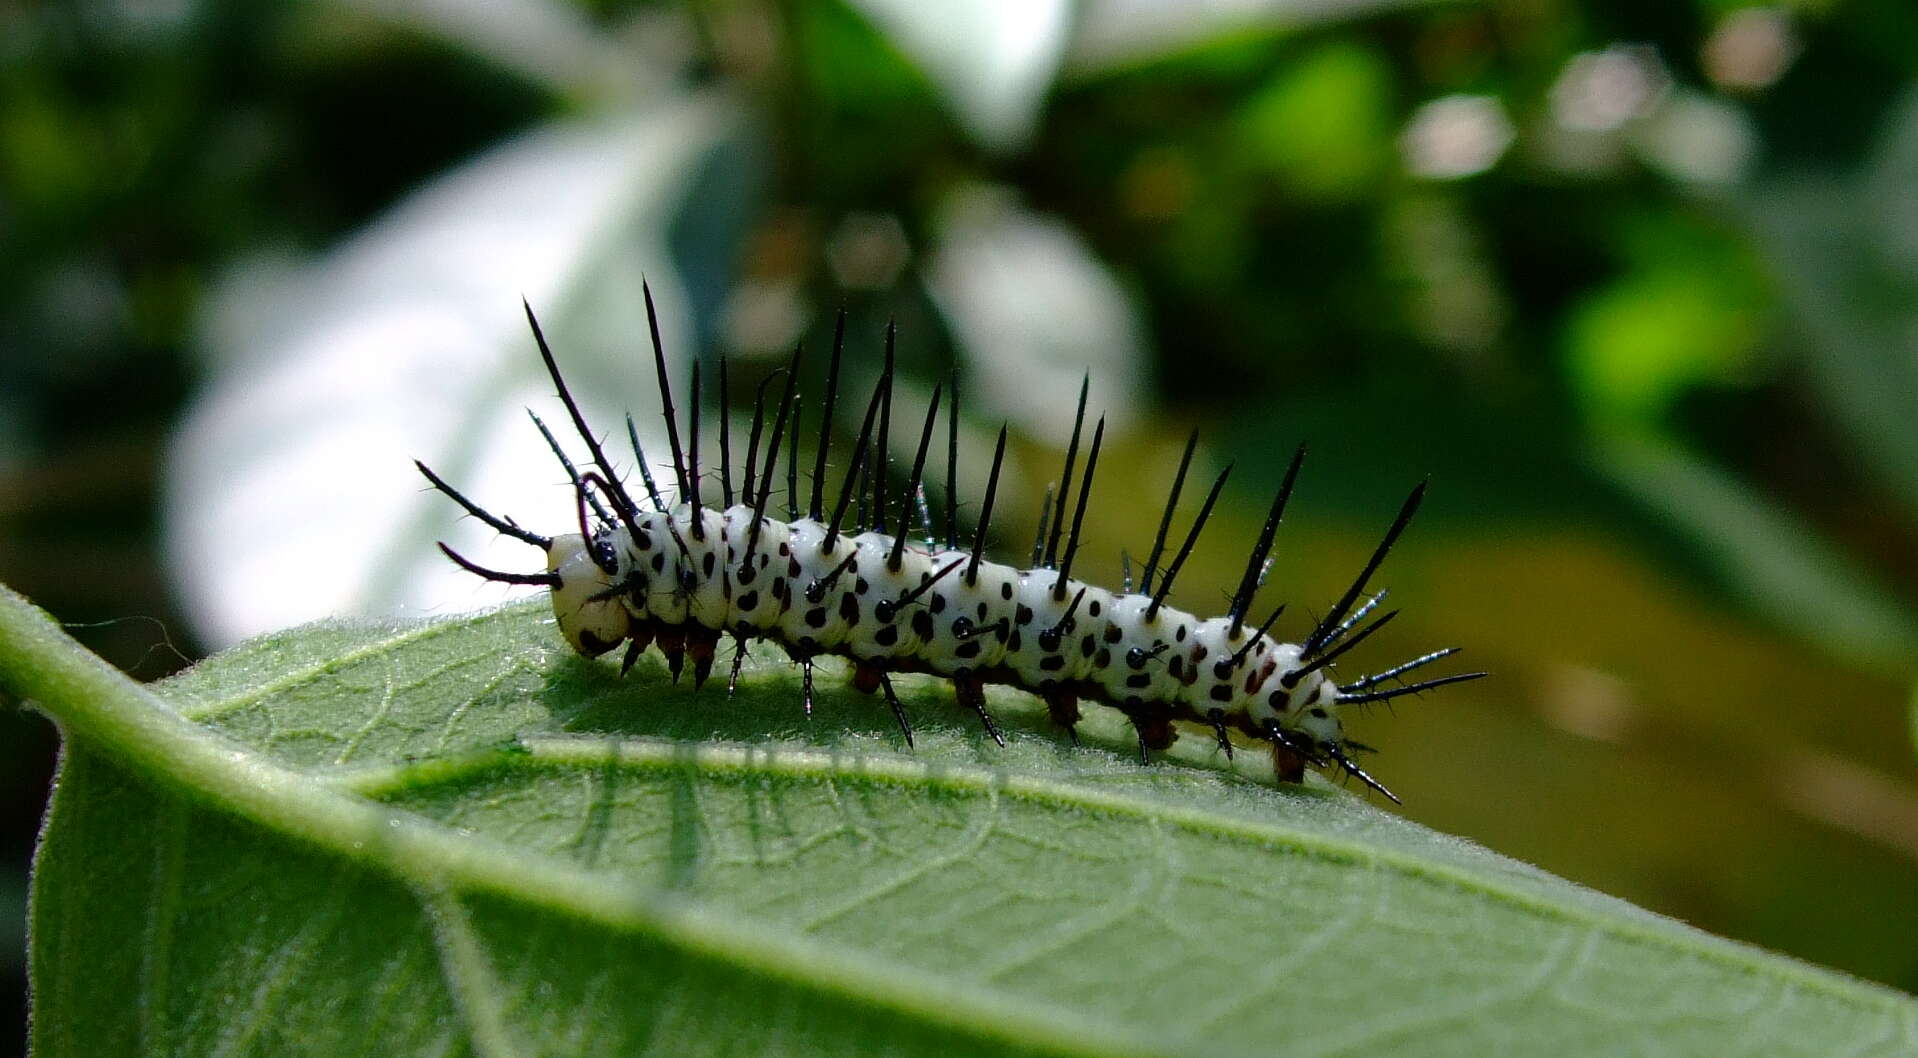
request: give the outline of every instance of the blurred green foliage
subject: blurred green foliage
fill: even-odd
[[[428,16],[401,4],[179,2],[27,6],[0,14],[0,577],[73,622],[153,615],[189,655],[197,652],[156,541],[162,450],[189,396],[213,380],[204,328],[239,278],[332,247],[430,179],[523,129],[698,85],[723,90],[754,115],[730,224],[682,225],[674,240],[707,356],[744,341],[728,314],[752,284],[789,291],[814,335],[841,301],[863,320],[898,314],[926,383],[964,353],[929,300],[923,264],[940,248],[953,196],[982,184],[1009,187],[1025,209],[1066,222],[1137,306],[1149,332],[1143,454],[1203,423],[1220,459],[1240,459],[1239,533],[1297,440],[1312,440],[1315,464],[1283,567],[1328,592],[1402,487],[1429,472],[1438,488],[1393,580],[1423,622],[1399,643],[1463,642],[1503,677],[1470,704],[1423,702],[1371,728],[1420,819],[1713,929],[1918,989],[1907,895],[1918,878],[1918,788],[1906,713],[1918,650],[1918,359],[1918,210],[1918,12],[1899,0],[1747,8],[1730,0],[1353,6],[1350,17],[1307,21],[1280,2],[1265,20],[1164,30],[1114,20],[1124,5],[1082,3],[1047,61],[1034,134],[1009,150],[974,141],[958,94],[857,3],[526,4],[517,35],[456,3]],[[7,716],[8,857],[23,870],[51,740],[38,720]],[[852,214],[892,218],[910,250],[904,270],[874,286],[847,288],[830,257]],[[149,622],[86,629],[89,643],[141,677],[179,665]],[[1116,514],[1102,544],[1140,548],[1154,514]],[[1460,97],[1451,126],[1428,104]]]

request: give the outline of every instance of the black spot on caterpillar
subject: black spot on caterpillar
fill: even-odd
[[[722,504],[705,502],[699,452],[700,374],[693,370],[686,446],[682,444],[651,290],[644,293],[673,469],[672,499],[661,494],[628,416],[628,430],[647,503],[630,493],[572,397],[529,305],[525,313],[547,371],[592,460],[582,471],[533,417],[574,485],[578,533],[546,537],[483,509],[416,460],[430,483],[492,529],[546,551],[546,571],[521,574],[483,568],[441,544],[449,559],[489,581],[548,586],[561,634],[580,653],[594,657],[626,643],[622,672],[650,645],[658,644],[675,679],[691,656],[697,685],[708,679],[720,635],[735,639],[734,680],[751,641],[776,641],[803,670],[803,705],[810,714],[813,661],[828,653],[850,661],[856,689],[883,693],[909,747],[913,729],[888,677],[895,672],[929,673],[952,680],[956,696],[1002,746],[1005,742],[981,695],[985,683],[1009,685],[1042,697],[1054,722],[1074,738],[1081,700],[1120,708],[1135,727],[1142,759],[1178,738],[1172,719],[1208,725],[1229,757],[1232,731],[1269,745],[1278,776],[1297,782],[1307,766],[1335,767],[1395,801],[1399,800],[1352,759],[1364,747],[1344,737],[1340,709],[1483,677],[1476,671],[1405,682],[1399,677],[1459,651],[1449,647],[1343,684],[1331,677],[1335,662],[1397,615],[1395,610],[1366,623],[1386,593],[1367,594],[1369,582],[1420,506],[1426,485],[1413,489],[1360,573],[1301,641],[1287,643],[1269,635],[1283,605],[1255,629],[1246,622],[1305,453],[1302,445],[1291,460],[1225,615],[1202,619],[1165,604],[1231,472],[1220,472],[1170,562],[1160,567],[1198,437],[1188,438],[1139,586],[1110,592],[1071,576],[1105,431],[1100,418],[1087,451],[1069,531],[1066,516],[1083,430],[1087,389],[1082,385],[1061,480],[1026,569],[991,561],[983,555],[1008,439],[1002,425],[972,537],[961,541],[955,515],[958,396],[955,376],[948,415],[945,530],[942,543],[923,497],[924,473],[945,387],[936,387],[890,533],[887,451],[896,333],[888,326],[884,360],[834,506],[826,508],[827,469],[845,330],[843,311],[835,327],[809,500],[802,510],[797,482],[797,373],[803,351],[759,386],[739,488],[735,493],[729,433],[722,418],[718,469]],[[768,514],[781,447],[787,448],[787,518]],[[764,599],[743,587],[775,557],[787,559]],[[767,425],[767,389],[780,372],[785,380]],[[909,539],[916,507],[925,540]],[[720,402],[724,407],[728,372],[721,359]]]

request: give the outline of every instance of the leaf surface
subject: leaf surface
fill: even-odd
[[[326,624],[254,640],[149,690],[124,680],[13,594],[0,595],[0,681],[53,714],[70,741],[33,881],[34,1043],[39,1054],[927,1054],[1474,1055],[1490,1053],[1899,1054],[1918,1046],[1918,1006],[1909,997],[1715,938],[1404,821],[1323,784],[1275,789],[1222,772],[1201,738],[1180,741],[1184,761],[1143,767],[1106,749],[1072,749],[1042,734],[1043,706],[1014,692],[993,699],[1014,735],[1005,751],[973,733],[937,684],[902,680],[919,747],[908,754],[879,702],[842,691],[826,669],[811,720],[799,708],[792,665],[756,661],[729,702],[721,676],[700,693],[672,685],[651,657],[623,681],[612,666],[568,655],[539,606],[525,604],[430,624]],[[1086,727],[1091,740],[1121,742],[1124,730],[1102,711]]]

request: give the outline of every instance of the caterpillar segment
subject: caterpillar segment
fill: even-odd
[[[532,575],[486,569],[440,545],[453,562],[488,580],[548,586],[560,633],[579,654],[597,657],[625,644],[622,672],[651,646],[658,646],[676,680],[689,660],[696,687],[708,681],[722,636],[734,639],[733,677],[749,645],[769,639],[802,667],[803,705],[810,712],[813,661],[827,654],[848,660],[856,690],[883,696],[910,747],[914,731],[891,681],[898,672],[943,677],[999,744],[1005,740],[983,697],[987,684],[1012,686],[1042,698],[1052,721],[1076,742],[1084,702],[1118,709],[1133,723],[1142,760],[1180,738],[1176,720],[1206,726],[1229,755],[1232,733],[1268,745],[1279,777],[1298,782],[1308,765],[1336,769],[1396,802],[1398,798],[1353,759],[1367,748],[1344,737],[1341,710],[1483,677],[1474,671],[1406,683],[1405,675],[1458,652],[1448,647],[1342,684],[1334,674],[1343,657],[1398,613],[1364,623],[1385,594],[1366,595],[1370,581],[1419,507],[1426,485],[1415,487],[1358,577],[1300,642],[1284,642],[1270,632],[1284,606],[1255,628],[1246,619],[1269,564],[1273,541],[1302,464],[1303,446],[1293,456],[1225,616],[1204,618],[1166,603],[1232,469],[1218,475],[1170,563],[1159,569],[1197,440],[1189,438],[1138,590],[1110,591],[1071,575],[1105,432],[1100,419],[1075,482],[1087,392],[1083,385],[1063,472],[1030,568],[994,562],[982,552],[1006,453],[1002,427],[972,539],[961,545],[955,515],[957,379],[947,438],[947,508],[943,543],[925,506],[923,480],[942,398],[935,389],[904,489],[888,490],[884,437],[890,432],[894,331],[888,327],[884,370],[869,400],[835,506],[828,512],[824,493],[845,328],[843,311],[836,325],[808,503],[798,495],[798,350],[783,371],[784,385],[766,426],[767,383],[759,386],[743,473],[734,492],[729,433],[722,425],[718,472],[698,466],[698,371],[683,448],[650,291],[645,295],[675,485],[668,500],[644,471],[646,507],[629,494],[572,398],[529,306],[526,314],[556,390],[593,460],[582,473],[552,444],[574,484],[579,532],[548,538],[486,511],[420,463],[428,482],[489,527],[546,551],[546,569]],[[786,449],[788,517],[768,512],[782,446]],[[720,506],[701,501],[705,477],[716,477],[724,494]],[[863,525],[847,519],[854,499],[869,508]],[[647,469],[629,418],[636,460]],[[927,539],[908,539],[917,523]]]

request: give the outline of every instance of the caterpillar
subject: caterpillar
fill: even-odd
[[[633,495],[575,402],[530,304],[522,304],[541,358],[592,464],[583,469],[571,461],[544,421],[527,411],[573,483],[578,532],[548,537],[484,509],[416,459],[429,484],[493,530],[545,551],[546,569],[524,574],[486,568],[439,543],[449,560],[487,581],[547,587],[560,633],[577,653],[594,658],[625,644],[622,676],[651,645],[660,648],[675,682],[690,659],[696,687],[708,680],[722,636],[735,640],[729,696],[751,643],[771,639],[802,667],[802,707],[812,713],[814,660],[831,654],[849,661],[854,688],[882,694],[910,748],[914,730],[890,677],[906,671],[943,677],[999,746],[1006,741],[983,696],[986,684],[1007,684],[1039,696],[1073,744],[1084,701],[1119,709],[1132,723],[1143,762],[1178,738],[1175,719],[1208,726],[1229,758],[1232,731],[1269,746],[1280,779],[1301,782],[1307,765],[1337,769],[1397,803],[1399,799],[1353,758],[1372,749],[1344,736],[1340,710],[1483,677],[1474,671],[1405,682],[1400,677],[1459,651],[1442,648],[1343,684],[1331,675],[1340,659],[1398,615],[1394,610],[1367,622],[1387,593],[1367,594],[1370,581],[1420,506],[1427,485],[1414,487],[1358,576],[1301,640],[1288,643],[1270,635],[1284,605],[1255,627],[1247,620],[1304,457],[1304,445],[1292,457],[1225,615],[1203,619],[1166,603],[1233,468],[1220,471],[1170,561],[1160,568],[1199,435],[1188,438],[1140,583],[1112,592],[1072,576],[1104,434],[1103,416],[1094,427],[1067,532],[1065,524],[1084,425],[1087,387],[1082,385],[1061,479],[1045,498],[1031,564],[1022,569],[986,559],[984,550],[1006,452],[1007,427],[1001,426],[974,530],[963,542],[956,523],[958,377],[951,380],[943,543],[925,501],[924,477],[945,387],[934,388],[904,490],[889,494],[887,461],[897,328],[887,326],[883,365],[833,503],[826,490],[846,321],[843,309],[835,326],[807,503],[800,505],[797,382],[804,346],[759,385],[739,488],[734,489],[725,361],[719,363],[718,505],[704,498],[712,472],[700,463],[701,366],[693,364],[685,444],[681,436],[652,294],[642,286],[673,474],[663,495],[629,413],[626,421],[645,504]],[[782,447],[786,458],[786,521],[769,512]],[[768,411],[767,388],[783,374],[782,391]],[[925,538],[910,539],[915,513]]]

